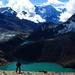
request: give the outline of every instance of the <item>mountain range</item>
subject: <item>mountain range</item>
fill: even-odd
[[[45,19],[47,21],[42,23],[35,23],[26,19],[20,19],[15,15],[17,15],[16,11],[15,11],[8,7],[2,8],[0,8],[0,59],[1,63],[0,64],[5,63],[12,61],[15,61],[17,59],[21,59],[27,61],[36,62],[53,62],[61,64],[66,67],[68,67],[75,68],[75,50],[74,52],[75,46],[75,25],[74,27],[75,21],[75,15],[74,15],[70,18],[64,23],[58,23],[58,19],[60,18],[56,17],[60,15],[60,12],[56,11],[53,7],[49,6],[43,7],[38,6],[40,7],[35,6],[36,8],[36,14],[41,15],[41,17]],[[28,13],[24,11],[23,11],[22,12],[24,15]],[[51,7],[50,8],[50,9],[47,8]],[[52,12],[50,11],[51,9],[52,11]],[[48,12],[49,11],[51,12]]]
[[[13,15],[18,17],[19,18],[25,19],[33,21],[34,22],[46,22],[44,21],[48,22],[59,23],[59,17],[61,13],[60,11],[56,10],[53,6],[49,5],[45,5],[47,6],[35,6],[35,8],[34,12],[29,12],[29,11],[25,9],[26,10],[22,9],[24,10],[19,10],[19,12],[12,10],[12,8],[8,7],[4,7],[0,8],[0,13],[2,13],[6,15],[10,15],[8,16],[12,15],[13,17]],[[32,19],[33,19],[34,20],[32,20]]]

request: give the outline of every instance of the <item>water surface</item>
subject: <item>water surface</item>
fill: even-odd
[[[75,69],[67,68],[65,68],[58,64],[50,63],[32,63],[28,64],[22,64],[21,70],[22,69],[24,71],[44,71],[42,70],[53,72],[75,72]],[[1,65],[0,70],[15,70],[16,68],[16,62],[8,64],[4,66],[2,66]]]

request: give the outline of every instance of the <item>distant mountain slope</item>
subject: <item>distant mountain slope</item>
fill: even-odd
[[[3,7],[5,8],[0,8],[0,13],[1,13],[7,16],[16,16],[18,14],[16,12],[9,7]]]
[[[26,20],[21,20],[15,16],[11,16],[10,18],[9,16],[2,14],[0,14],[0,28],[2,28],[14,31],[23,32],[28,32],[28,31],[32,32],[39,27],[38,26],[36,23]]]

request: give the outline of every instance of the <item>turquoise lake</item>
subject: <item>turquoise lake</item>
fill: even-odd
[[[44,70],[52,72],[75,72],[75,69],[67,68],[65,68],[58,64],[48,63],[32,63],[30,64],[23,64],[21,67],[22,71],[43,71]],[[2,66],[1,65],[0,70],[15,70],[16,68],[16,62],[8,64],[4,66]]]

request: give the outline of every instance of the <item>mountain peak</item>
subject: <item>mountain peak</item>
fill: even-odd
[[[71,16],[68,20],[71,20],[75,22],[75,14]]]
[[[47,6],[35,6],[35,10],[36,14],[42,15],[41,16],[42,18],[46,20],[46,22],[50,22],[57,23],[59,22],[59,18],[60,12],[56,10],[53,6],[49,5],[45,5]]]
[[[4,8],[0,8],[0,13],[8,16],[16,16],[17,13],[11,8],[9,7],[2,7]]]

